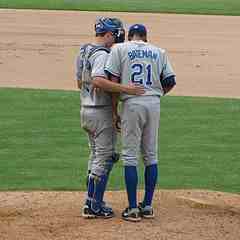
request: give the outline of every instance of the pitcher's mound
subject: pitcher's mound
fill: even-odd
[[[162,190],[156,192],[154,200],[155,219],[151,220],[144,219],[139,223],[126,222],[121,219],[121,212],[127,205],[126,196],[125,192],[106,192],[106,199],[116,212],[116,217],[111,219],[103,220],[98,219],[86,220],[81,217],[81,209],[84,199],[85,194],[81,192],[0,192],[0,239],[3,240],[7,239],[12,240],[16,239],[31,240],[45,239],[56,240],[64,239],[68,240],[75,239],[97,239],[101,240],[112,239],[116,240],[119,239],[136,240],[145,239],[153,240],[157,239],[164,240],[188,240],[222,239],[235,240],[240,238],[240,195],[229,194],[217,192],[195,191],[186,190],[170,191]],[[143,194],[141,191],[138,195],[140,200]]]

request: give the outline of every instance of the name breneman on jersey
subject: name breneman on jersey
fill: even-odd
[[[129,56],[130,60],[134,60],[136,58],[150,58],[156,60],[158,56],[159,55],[155,52],[151,52],[153,51],[147,49],[145,50],[133,50],[129,52],[128,53],[128,58]]]

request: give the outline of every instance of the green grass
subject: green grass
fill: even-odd
[[[156,12],[175,13],[198,14],[210,14],[233,15],[240,15],[240,0],[173,0],[130,0],[97,0],[99,1],[91,0],[25,0],[0,0],[0,7],[5,8],[49,9],[77,10],[88,11],[116,11],[139,12]]]
[[[29,190],[34,189],[57,190],[85,190],[85,175],[87,166],[88,150],[87,139],[79,124],[79,93],[74,91],[57,91],[13,89],[0,88],[0,190]],[[240,100],[232,99],[169,96],[162,98],[161,108],[160,151],[159,168],[160,172],[159,187],[164,188],[193,188],[208,189],[240,193],[240,179],[239,175],[240,163],[239,159],[240,151],[239,147],[240,137],[239,133],[240,125]],[[110,189],[124,189],[121,161],[114,169],[110,181]],[[141,172],[140,177],[140,184],[143,184],[143,176]]]

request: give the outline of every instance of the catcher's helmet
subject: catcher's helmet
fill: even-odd
[[[109,18],[101,17],[96,20],[95,27],[95,31],[97,34],[101,33],[112,32],[113,35],[115,39],[115,43],[119,43],[124,42],[125,38],[125,30],[124,30],[122,22],[119,19],[115,18]]]

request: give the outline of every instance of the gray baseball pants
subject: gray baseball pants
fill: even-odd
[[[122,117],[122,156],[123,162],[125,166],[138,166],[138,158],[139,152],[141,152],[145,166],[156,164],[158,161],[158,134],[160,115],[160,97],[156,96],[141,96],[128,99],[123,102]]]
[[[106,173],[106,161],[111,158],[115,151],[116,139],[116,132],[113,127],[112,112],[112,106],[90,107],[84,107],[84,105],[81,109],[81,125],[83,129],[87,132],[89,140],[90,154],[90,158],[88,164],[88,168],[94,175],[100,176]]]

